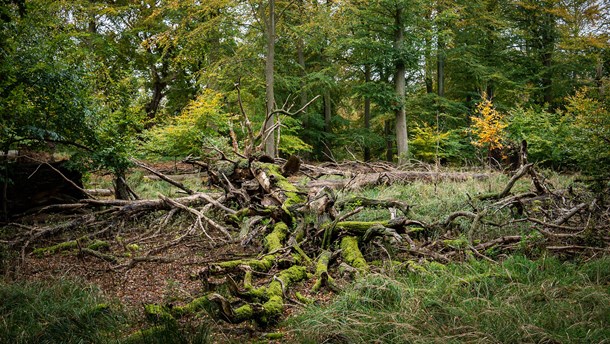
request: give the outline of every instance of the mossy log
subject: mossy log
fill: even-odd
[[[315,273],[316,281],[312,289],[313,293],[319,291],[322,287],[326,286],[333,291],[338,291],[338,289],[335,285],[333,279],[328,272],[328,267],[333,253],[328,250],[323,250],[320,254],[317,260],[316,265],[316,271]]]
[[[258,288],[258,292],[267,300],[262,304],[250,303],[243,304],[235,309],[228,300],[219,294],[212,294],[208,296],[208,300],[214,303],[218,306],[218,310],[220,317],[231,323],[239,323],[248,320],[254,320],[259,324],[264,326],[274,322],[283,313],[284,307],[285,294],[288,287],[308,277],[306,267],[296,265],[284,270],[274,277],[273,281],[269,285]]]
[[[371,199],[363,197],[354,197],[349,199],[337,202],[337,208],[344,208],[349,205],[354,206],[374,207],[391,208],[395,208],[401,211],[403,215],[407,216],[410,208],[410,205],[404,202],[396,200],[381,200]]]
[[[363,256],[361,251],[358,245],[358,241],[356,237],[350,236],[344,236],[341,241],[340,247],[342,251],[342,258],[345,263],[357,269],[361,272],[368,271],[369,267],[366,261]]]
[[[225,273],[227,270],[234,271],[243,266],[247,266],[255,271],[264,272],[269,271],[276,262],[277,254],[283,247],[283,243],[286,239],[288,234],[288,226],[282,222],[278,222],[274,227],[273,231],[265,237],[265,249],[267,253],[261,259],[246,259],[234,260],[210,264],[210,273],[217,274]]]
[[[342,232],[352,236],[363,237],[373,228],[381,227],[393,229],[396,233],[400,234],[418,232],[422,230],[431,228],[431,225],[419,221],[407,219],[406,217],[399,217],[392,220],[378,221],[342,221],[335,223],[329,223],[324,225],[324,227],[334,227],[334,235],[337,235]]]

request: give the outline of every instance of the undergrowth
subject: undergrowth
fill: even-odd
[[[55,282],[5,283],[0,281],[0,331],[0,342],[5,343],[102,343],[117,342],[125,317],[121,312],[112,311],[108,304],[101,298],[99,290],[70,281],[61,280]]]
[[[120,309],[119,305],[107,303],[97,288],[72,280],[61,280],[38,282],[27,282],[7,283],[0,280],[0,343],[22,344],[37,343],[106,343],[143,344],[162,343],[170,344],[211,343],[209,327],[195,320],[191,321],[161,323],[151,320],[141,323],[141,315],[128,313]]]
[[[499,264],[480,261],[444,266],[432,262],[416,273],[394,271],[387,274],[372,274],[355,283],[328,306],[311,306],[298,316],[288,320],[287,324],[299,342],[306,343],[520,343],[602,343],[610,341],[610,256],[580,264],[565,262],[547,257],[535,261],[519,256],[513,256]]]

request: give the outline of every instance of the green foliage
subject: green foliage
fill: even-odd
[[[194,155],[198,156],[204,153],[212,147],[227,151],[229,140],[229,127],[231,120],[230,116],[223,111],[222,94],[210,90],[206,90],[187,105],[179,116],[171,118],[166,123],[155,126],[144,134],[145,141],[144,150],[155,155],[165,157]]]
[[[511,141],[518,142],[525,140],[528,142],[528,159],[533,162],[543,163],[548,166],[559,167],[572,166],[574,162],[571,157],[570,151],[566,145],[566,140],[571,131],[570,126],[565,115],[559,112],[551,112],[541,109],[533,107],[526,109],[520,107],[511,111],[509,117],[508,136]]]
[[[566,114],[572,123],[572,133],[566,138],[568,147],[579,167],[586,173],[596,175],[610,175],[608,168],[610,164],[610,110],[601,102],[588,96],[586,89],[578,90],[575,95],[567,97]]]
[[[17,283],[11,284],[0,282],[0,297],[3,301],[0,305],[0,316],[3,320],[0,324],[0,342],[7,343],[107,343],[118,341],[124,320],[124,315],[104,303],[98,290],[94,288],[70,281],[61,280],[54,282]]]
[[[610,165],[610,152],[607,148],[610,143],[610,112],[603,103],[587,95],[586,88],[566,98],[566,107],[564,111],[549,112],[544,110],[518,108],[512,111],[508,130],[511,139],[517,141],[524,140],[528,141],[528,153],[531,161],[543,162],[551,166],[578,168],[585,173],[596,175],[605,175],[609,172],[604,166]]]
[[[425,264],[415,273],[394,277],[372,274],[357,282],[328,306],[311,306],[301,315],[289,320],[288,324],[301,343],[336,342],[345,343],[381,343],[514,342],[602,342],[610,336],[610,322],[607,305],[610,301],[609,281],[610,258],[604,257],[584,263],[562,262],[554,258],[543,258],[535,262],[516,255],[497,265],[482,261],[473,261],[468,264],[452,264],[440,270],[436,265]]]
[[[427,162],[433,162],[437,159],[446,158],[445,147],[451,134],[450,132],[440,132],[435,128],[425,123],[422,125],[417,125],[411,129],[411,139],[410,143],[413,155],[416,159]]]
[[[282,154],[289,155],[304,152],[312,152],[312,146],[306,143],[298,136],[301,126],[301,121],[295,118],[288,116],[280,116],[278,120],[279,120],[282,126],[281,128],[281,132],[279,150]]]
[[[87,76],[89,70],[78,60],[83,57],[68,33],[64,34],[61,21],[55,17],[57,6],[53,5],[48,6],[40,4],[29,6],[27,15],[9,24],[0,25],[0,36],[8,36],[0,55],[0,141],[1,149],[9,149],[17,143],[39,143],[44,140],[67,141],[85,144],[93,140],[93,128],[94,108]]]

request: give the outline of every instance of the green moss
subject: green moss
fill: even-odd
[[[332,254],[329,250],[324,250],[320,255],[316,264],[316,270],[315,275],[317,279],[312,289],[315,292],[319,290],[322,286],[322,275],[328,272],[328,267],[330,259]],[[326,275],[330,282],[332,282],[332,279],[330,275]]]
[[[368,270],[368,265],[361,252],[358,246],[358,241],[355,237],[351,236],[345,236],[341,241],[340,246],[342,250],[342,255],[344,262],[359,270]]]
[[[280,315],[283,311],[284,303],[282,285],[283,284],[284,288],[288,288],[292,284],[306,278],[307,274],[306,267],[295,265],[281,272],[274,281],[271,282],[267,289],[267,293],[269,300],[263,304],[264,315],[261,319],[261,323],[266,323]]]
[[[234,314],[235,318],[233,319],[235,322],[239,322],[251,319],[254,313],[252,306],[248,304],[246,304],[234,310]]]
[[[469,244],[468,240],[464,237],[458,237],[457,239],[447,240],[443,240],[443,244],[448,247],[455,249],[463,249],[468,248]]]
[[[126,249],[133,252],[138,251],[140,250],[140,246],[136,244],[130,244],[126,246]]]
[[[70,240],[72,241],[63,242],[49,247],[39,248],[35,249],[32,253],[39,257],[55,254],[59,252],[76,249],[79,247],[79,240]],[[81,245],[90,249],[95,250],[106,249],[110,246],[108,242],[100,240],[96,240],[88,244],[88,239],[79,239]]]
[[[175,321],[174,317],[171,315],[166,307],[154,304],[148,304],[144,306],[145,313],[147,317],[150,321],[159,322],[171,322]]]
[[[419,273],[428,273],[428,270],[422,265],[413,260],[409,260],[408,262],[408,266],[411,271]]]
[[[265,237],[265,246],[268,252],[272,252],[279,249],[283,248],[283,243],[288,233],[288,228],[286,224],[282,222],[279,222],[275,224],[273,231]]]
[[[288,213],[290,213],[288,208],[294,205],[305,203],[305,199],[299,193],[298,188],[285,178],[281,173],[280,167],[274,164],[268,163],[264,163],[256,162],[253,166],[264,169],[267,174],[274,176],[274,181],[275,185],[283,191],[286,197],[283,203],[282,208]]]
[[[74,249],[78,247],[78,244],[76,240],[71,240],[73,241],[69,241],[58,244],[48,247],[39,248],[35,249],[32,253],[38,257],[51,255],[62,251]]]
[[[145,329],[136,331],[120,342],[127,344],[134,343],[145,343],[151,339],[149,338],[157,338],[158,334],[166,331],[166,327],[161,325],[155,326]]]
[[[349,232],[353,234],[358,234],[362,235],[373,226],[378,226],[380,225],[386,227],[389,225],[389,221],[343,221],[336,224],[336,228],[345,231]]]
[[[269,271],[273,266],[275,262],[276,257],[275,253],[270,255],[266,255],[260,259],[249,259],[251,260],[244,259],[234,260],[221,262],[214,264],[220,268],[230,270],[234,270],[243,265],[248,266],[256,271],[263,272]]]
[[[267,333],[263,336],[267,339],[272,340],[279,340],[283,338],[284,336],[284,334],[280,332],[276,332],[272,333]]]
[[[312,304],[315,302],[314,300],[303,295],[299,292],[296,292],[295,295],[296,299],[302,303],[307,304],[307,305]]]
[[[171,313],[176,316],[182,316],[188,314],[192,314],[197,312],[203,309],[209,308],[210,302],[207,295],[202,297],[196,298],[189,303],[185,305],[172,308]]]

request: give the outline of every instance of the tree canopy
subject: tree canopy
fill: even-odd
[[[2,1],[0,28],[0,84],[1,142],[3,150],[55,141],[84,151],[104,166],[124,171],[128,155],[141,154],[172,156],[203,155],[212,148],[225,149],[264,146],[267,154],[285,156],[296,153],[310,159],[381,158],[402,162],[443,158],[453,161],[475,160],[477,148],[469,144],[494,133],[480,132],[481,122],[477,122],[478,104],[489,100],[489,109],[506,115],[508,133],[495,146],[509,146],[524,139],[536,142],[541,135],[558,135],[544,139],[565,142],[567,133],[581,135],[572,144],[596,146],[607,142],[608,86],[610,64],[608,3],[596,0],[494,0],[421,2],[416,0],[334,1],[233,0],[195,1],[30,1]],[[546,154],[540,160],[556,166],[575,165],[580,155],[567,152],[562,160]],[[556,119],[548,124],[538,122],[547,115]],[[543,131],[546,124],[554,129]]]

